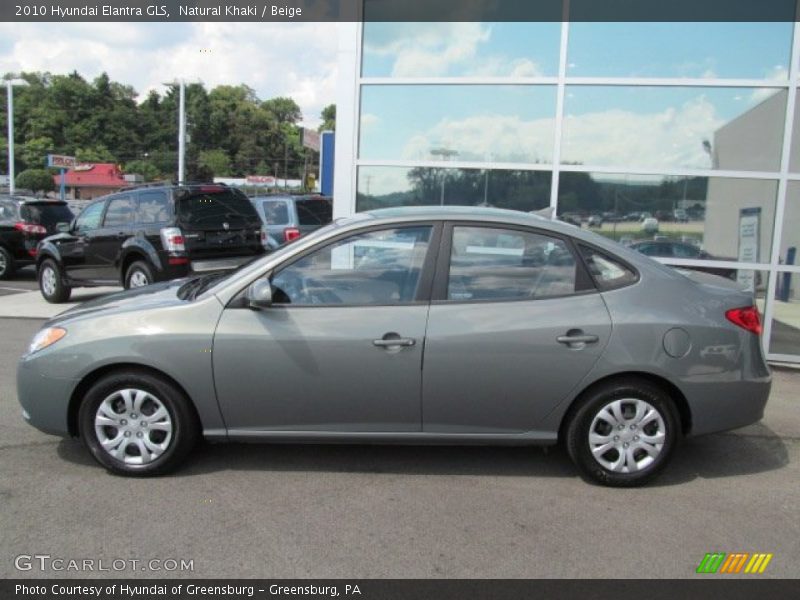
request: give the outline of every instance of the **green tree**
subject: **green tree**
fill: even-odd
[[[335,131],[336,113],[336,104],[330,104],[324,108],[321,113],[322,123],[318,128],[319,132],[328,130]]]
[[[213,177],[223,177],[230,176],[231,172],[231,161],[227,153],[221,149],[217,148],[215,149],[200,151],[197,162],[200,168],[209,170]]]
[[[159,170],[154,164],[146,160],[134,160],[129,162],[125,165],[124,172],[128,174],[136,174],[142,176],[145,181],[153,181],[159,179]]]
[[[44,192],[53,191],[55,187],[53,176],[47,169],[28,169],[19,173],[15,179],[15,184],[17,188],[25,189],[29,189],[35,192]]]
[[[22,163],[28,168],[33,169],[40,168],[44,166],[46,162],[47,154],[54,148],[54,142],[50,137],[44,136],[31,139],[23,144],[18,150],[18,153]]]
[[[272,114],[279,123],[290,123],[294,124],[302,120],[302,113],[300,108],[292,98],[286,97],[276,97],[262,103],[262,107],[268,112]]]
[[[109,150],[105,145],[101,144],[77,149],[75,153],[76,161],[80,163],[103,163],[116,162],[114,155]]]

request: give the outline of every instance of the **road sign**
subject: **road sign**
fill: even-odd
[[[320,152],[320,134],[316,130],[304,128],[302,130],[301,137],[302,145],[316,152]]]
[[[67,169],[75,167],[76,161],[75,157],[67,156],[63,155],[49,154],[47,156],[47,166],[56,168]]]

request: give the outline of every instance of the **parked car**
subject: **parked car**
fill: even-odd
[[[653,257],[690,259],[721,260],[736,260],[717,257],[711,255],[694,244],[667,239],[665,240],[638,240],[632,242],[627,246],[645,255]],[[724,267],[697,266],[681,267],[709,273],[730,279],[737,279],[737,269]]]
[[[0,280],[12,278],[18,268],[34,264],[36,260],[38,242],[48,235],[56,233],[59,223],[69,224],[74,216],[65,202],[31,197],[9,196],[0,196]]]
[[[676,222],[685,223],[689,221],[688,215],[685,209],[676,209],[673,213],[673,217]]]
[[[600,215],[591,215],[588,220],[588,227],[593,227],[597,228],[602,227],[603,223],[603,217]]]
[[[26,421],[45,432],[82,437],[91,455],[109,471],[136,476],[160,474],[179,465],[201,436],[216,441],[496,444],[563,444],[586,478],[611,486],[638,486],[663,471],[681,437],[739,428],[761,419],[772,381],[759,338],[761,326],[753,298],[733,282],[702,273],[683,274],[591,232],[520,212],[460,207],[412,207],[374,211],[338,221],[235,271],[158,284],[93,300],[52,319],[37,333],[17,368],[18,394]],[[703,354],[704,348],[734,345],[736,352]]]
[[[657,218],[651,217],[646,217],[641,223],[641,230],[646,233],[657,233],[659,230],[659,222]]]
[[[269,237],[267,247],[271,250],[275,248],[275,244],[281,244],[292,241],[331,222],[332,218],[332,198],[316,195],[277,195],[275,196],[259,196],[250,198],[262,221],[265,230]]]
[[[189,185],[153,185],[127,189],[94,201],[85,208],[64,232],[48,237],[40,242],[36,260],[40,292],[48,302],[58,303],[68,300],[74,286],[123,285],[126,289],[187,276],[191,273],[232,269],[263,253],[261,221],[247,197],[241,191],[218,184],[193,184]]]

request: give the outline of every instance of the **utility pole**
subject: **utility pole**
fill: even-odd
[[[178,135],[178,184],[185,182],[185,155],[186,133],[185,102],[185,83],[182,78],[179,82],[179,112]]]
[[[9,194],[12,195],[15,193],[15,176],[14,153],[14,131],[13,98],[13,85],[27,85],[27,81],[11,76],[5,81],[7,90],[7,113],[8,135],[8,162],[9,184]]]

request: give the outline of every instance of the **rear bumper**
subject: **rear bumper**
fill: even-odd
[[[744,381],[733,381],[726,384],[716,383],[695,386],[691,394],[687,394],[692,423],[690,432],[692,436],[731,430],[746,426],[760,421],[763,417],[771,386],[771,377],[767,376],[761,379]]]

